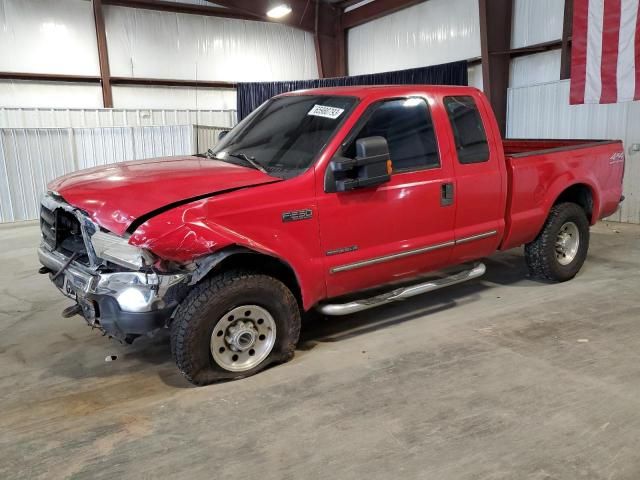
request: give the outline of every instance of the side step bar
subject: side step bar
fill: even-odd
[[[447,277],[396,289],[389,292],[365,299],[358,300],[342,304],[326,304],[319,307],[320,312],[326,315],[335,316],[345,315],[376,307],[385,304],[406,299],[418,295],[463,282],[480,277],[485,273],[486,269],[484,263],[479,263],[472,268]]]

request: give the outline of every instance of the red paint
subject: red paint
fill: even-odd
[[[49,184],[48,189],[57,192],[69,203],[90,213],[96,222],[105,228],[119,235],[123,235],[131,222],[142,215],[177,201],[223,190],[238,188],[274,181],[275,179],[258,171],[214,160],[196,157],[173,157],[171,158],[141,160],[82,170],[57,179]]]
[[[572,44],[571,48],[572,54],[571,73],[570,96],[570,104],[583,104],[585,94],[587,59],[587,41],[588,19],[588,8],[589,0],[574,0],[573,11],[574,10],[572,36]]]
[[[621,0],[605,0],[604,9],[602,44],[601,75],[601,82],[602,86],[600,103],[604,104],[617,102],[617,74],[619,42],[621,11]]]
[[[68,202],[89,212],[99,225],[122,234],[135,218],[172,202],[234,187],[249,187],[201,199],[165,211],[144,222],[130,237],[129,243],[146,248],[162,258],[179,262],[195,260],[235,244],[278,258],[292,267],[300,284],[305,310],[326,298],[407,279],[438,268],[488,256],[499,248],[510,248],[532,240],[538,234],[554,202],[565,188],[575,184],[586,184],[594,194],[594,221],[615,211],[622,193],[622,142],[592,143],[569,140],[511,140],[503,142],[487,99],[476,89],[465,87],[407,86],[323,88],[312,93],[357,96],[361,101],[309,170],[294,179],[269,183],[276,179],[251,169],[193,157],[136,162],[78,172],[51,183],[50,188],[59,192]],[[327,165],[364,110],[374,101],[415,95],[425,98],[430,106],[439,147],[441,168],[393,174],[391,181],[380,186],[341,193],[325,193],[323,183]],[[471,165],[458,164],[452,131],[442,101],[448,95],[471,95],[478,105],[489,141],[490,161]],[[497,232],[489,237],[344,272],[330,273],[333,267],[453,241],[489,231]],[[440,207],[440,188],[444,182],[454,183],[455,201],[452,206]],[[309,209],[314,213],[310,220],[282,223],[282,212]],[[326,252],[356,246],[356,250],[330,255]]]
[[[593,198],[593,212],[591,223],[595,224],[598,220],[614,213],[618,206],[622,193],[622,180],[624,169],[624,161],[615,160],[615,155],[623,152],[622,141],[590,144],[577,146],[569,141],[568,147],[557,146],[557,141],[553,141],[554,147],[548,150],[543,147],[547,142],[541,139],[539,153],[521,153],[506,157],[509,182],[507,221],[507,229],[501,249],[512,248],[533,240],[542,227],[549,211],[555,201],[562,192],[572,185],[581,184],[590,188]]]

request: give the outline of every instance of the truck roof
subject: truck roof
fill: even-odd
[[[463,86],[413,84],[415,85],[373,85],[351,86],[328,87],[298,90],[281,94],[279,96],[302,95],[325,95],[348,96],[356,97],[362,99],[370,97],[377,97],[400,96],[413,95],[426,92],[442,94],[459,95],[479,91],[475,87]]]

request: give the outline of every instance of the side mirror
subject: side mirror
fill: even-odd
[[[222,130],[218,135],[218,141],[221,141],[229,132],[229,130]]]
[[[392,164],[386,139],[380,136],[374,136],[356,140],[356,158],[349,158],[338,156],[331,161],[325,179],[325,192],[342,192],[360,188],[375,186],[390,181],[392,170]]]

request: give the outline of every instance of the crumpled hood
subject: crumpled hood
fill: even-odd
[[[253,169],[210,159],[192,156],[151,159],[127,162],[83,170],[56,179],[48,185],[49,190],[56,192],[68,203],[87,212],[97,224],[119,235],[124,234],[133,221],[144,215],[177,202],[187,201],[235,189],[269,183],[280,180]]]

